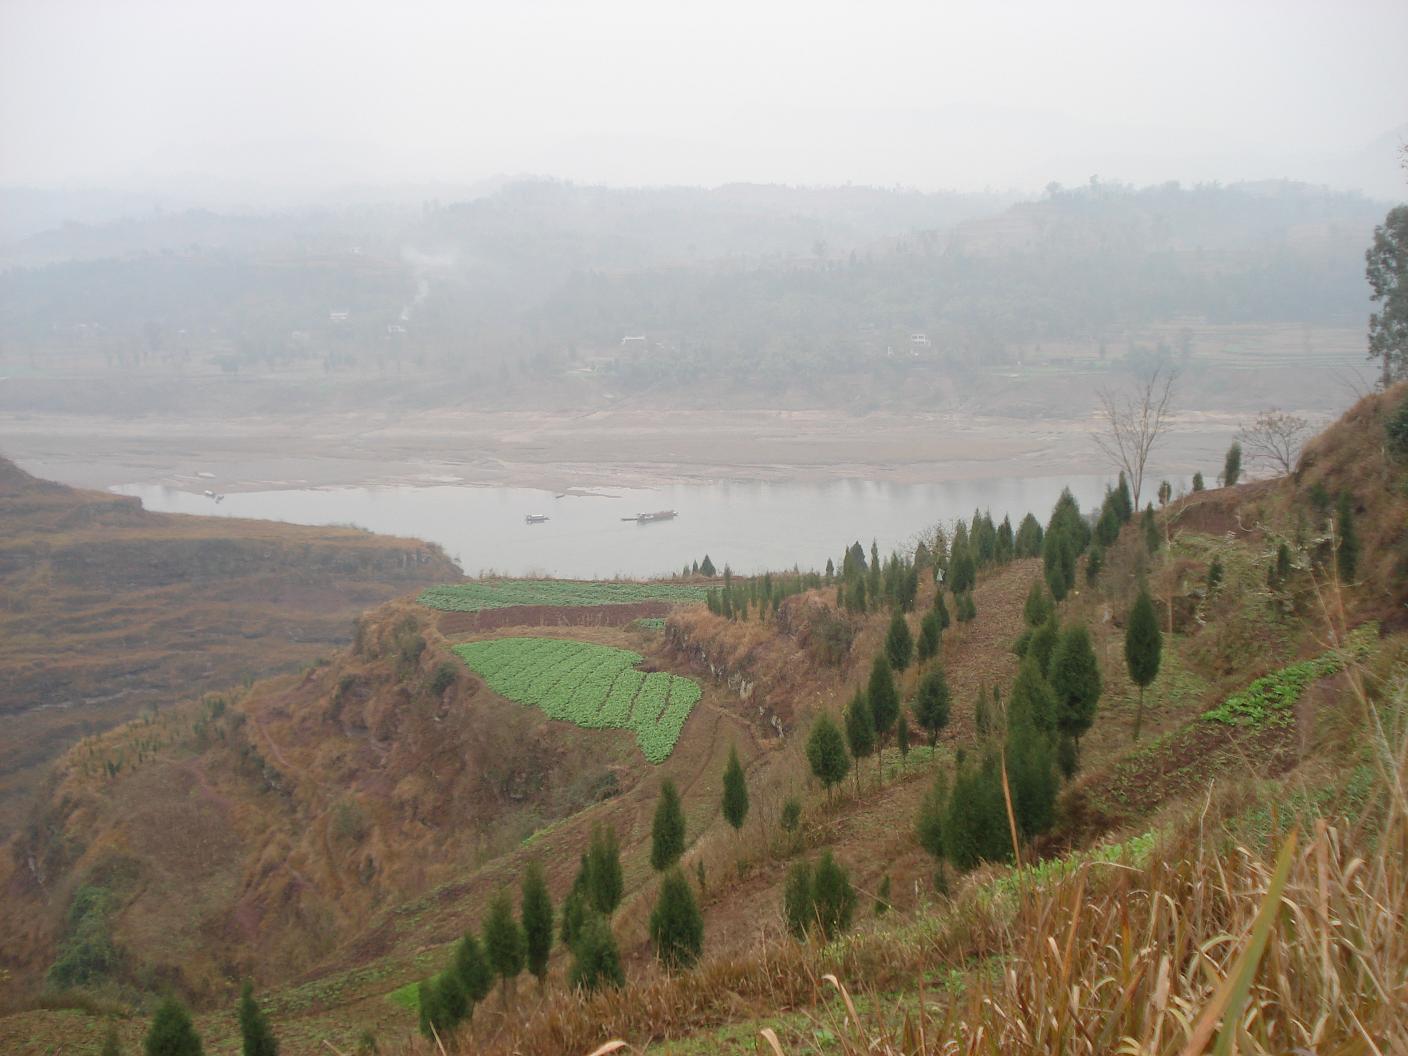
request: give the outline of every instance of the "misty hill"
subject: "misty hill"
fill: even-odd
[[[161,215],[34,236],[12,251],[0,284],[0,337],[7,361],[41,369],[95,362],[125,368],[362,371],[455,371],[471,381],[503,383],[505,372],[544,380],[578,368],[630,385],[710,379],[775,385],[796,371],[866,370],[897,355],[951,364],[1015,360],[1022,345],[1043,341],[1115,342],[1129,328],[1185,320],[1358,326],[1365,311],[1362,254],[1383,207],[1360,196],[1287,183],[1135,189],[1094,184],[1011,206],[1001,196],[941,195],[853,188],[819,190],[742,186],[713,190],[616,190],[529,181],[463,203],[286,216]]]

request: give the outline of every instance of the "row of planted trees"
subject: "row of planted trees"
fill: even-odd
[[[539,863],[531,860],[524,872],[517,917],[510,892],[501,889],[490,904],[479,935],[469,931],[457,942],[447,966],[437,975],[418,984],[421,1031],[428,1037],[452,1040],[459,1025],[472,1020],[475,1006],[487,998],[497,981],[506,1007],[512,998],[517,980],[525,969],[545,987],[555,935],[570,957],[567,985],[586,991],[625,986],[624,969],[611,921],[624,896],[623,871],[615,829],[603,823],[595,826],[571,887],[556,912]],[[660,878],[648,929],[655,956],[668,971],[691,967],[703,952],[703,917],[694,890],[680,866],[686,846],[686,824],[681,797],[670,778],[662,782],[652,822],[650,864]],[[722,810],[726,821],[739,831],[749,813],[748,785],[735,749],[731,750],[723,778]],[[699,883],[705,882],[700,860]]]

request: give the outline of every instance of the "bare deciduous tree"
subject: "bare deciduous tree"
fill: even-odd
[[[1096,443],[1112,464],[1125,473],[1131,489],[1135,510],[1139,508],[1144,473],[1151,452],[1168,427],[1177,371],[1158,368],[1142,381],[1133,392],[1098,391],[1099,415],[1105,430],[1094,437]]]
[[[1293,472],[1302,444],[1311,427],[1309,420],[1272,408],[1260,412],[1251,425],[1244,425],[1239,434],[1239,439],[1252,458],[1264,460],[1279,468],[1283,476]]]

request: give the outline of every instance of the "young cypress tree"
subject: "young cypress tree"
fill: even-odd
[[[995,561],[999,564],[1008,564],[1012,559],[1015,546],[1015,539],[1010,517],[1005,515],[1001,524],[998,528],[996,536]]]
[[[561,908],[560,938],[563,945],[570,949],[580,934],[582,924],[588,914],[597,912],[587,889],[578,890],[575,886],[564,899]]]
[[[1057,765],[1063,777],[1068,781],[1074,776],[1078,769],[1078,749],[1075,739],[1068,735],[1062,734],[1057,742]]]
[[[1040,556],[1043,544],[1043,529],[1040,523],[1032,513],[1028,512],[1020,523],[1014,545],[1016,556],[1024,558],[1028,558]]]
[[[522,931],[514,916],[510,897],[507,889],[501,889],[491,902],[489,912],[484,924],[484,948],[488,962],[494,973],[501,980],[505,1002],[510,983],[524,970],[524,943]]]
[[[1055,609],[1042,579],[1034,579],[1031,584],[1023,609],[1024,622],[1028,628],[1035,628],[1041,626],[1050,616]]]
[[[703,920],[689,883],[677,868],[667,873],[661,883],[657,900],[649,922],[650,936],[658,959],[670,970],[686,969],[694,964],[702,952],[703,938]]]
[[[1028,724],[1044,735],[1050,736],[1055,730],[1055,699],[1049,684],[1042,673],[1035,658],[1029,654],[1022,662],[1012,688],[1011,699],[1008,707],[1007,726],[1009,732],[1022,724]]]
[[[1110,492],[1106,497],[1094,532],[1096,540],[1103,546],[1113,546],[1117,541],[1122,524],[1117,510],[1114,493]]]
[[[921,678],[913,705],[916,723],[928,733],[930,746],[935,747],[939,733],[947,726],[950,717],[951,697],[942,665],[934,665]]]
[[[917,644],[917,659],[920,664],[925,663],[937,656],[941,645],[941,626],[939,618],[935,611],[931,610],[921,618],[921,629]]]
[[[921,802],[916,824],[916,833],[921,848],[938,862],[944,858],[944,822],[948,807],[948,787],[944,771],[940,770],[936,775],[934,783]]]
[[[145,1056],[203,1056],[203,1048],[200,1038],[186,1009],[174,997],[167,997],[158,1006],[144,1044]]]
[[[1034,659],[1044,677],[1049,670],[1051,658],[1060,634],[1060,623],[1054,609],[1045,622],[1035,629],[1030,638],[1026,656]]]
[[[831,789],[849,773],[851,763],[847,753],[843,735],[829,715],[822,713],[814,722],[808,738],[806,754],[812,772],[821,782],[830,797]]]
[[[1156,678],[1160,666],[1162,637],[1153,603],[1146,589],[1142,587],[1126,621],[1125,656],[1130,679],[1140,688],[1133,739],[1138,741],[1142,724],[1145,688]]]
[[[729,758],[723,777],[722,810],[725,819],[737,834],[741,830],[749,810],[749,799],[745,775],[738,758],[735,746],[731,746]]]
[[[856,760],[855,777],[857,795],[860,790],[860,761],[874,752],[876,739],[876,734],[872,713],[865,694],[858,688],[843,715],[847,745],[852,757]]]
[[[825,568],[824,575],[824,583],[829,586],[832,582],[835,576],[835,567],[832,559],[828,558]]]
[[[435,1006],[438,1016],[435,1025],[442,1038],[451,1032],[466,1018],[472,1013],[472,1007],[456,973],[452,969],[438,975],[433,982],[435,993]]]
[[[1068,532],[1058,523],[1046,531],[1042,554],[1045,580],[1053,598],[1058,603],[1064,599],[1073,581],[1073,574],[1068,578],[1067,567],[1074,567],[1073,547]]]
[[[1142,516],[1142,526],[1146,548],[1150,554],[1156,553],[1162,541],[1160,536],[1152,503],[1149,503]]]
[[[252,983],[246,979],[242,987],[237,1016],[242,1036],[242,1056],[277,1056],[279,1047],[265,1015],[254,1000]]]
[[[784,888],[783,899],[783,915],[788,930],[796,939],[803,939],[815,920],[813,896],[812,871],[810,865],[803,861],[798,861],[789,870]]]
[[[1054,805],[1058,787],[1055,770],[1055,756],[1052,742],[1047,735],[1028,722],[1020,722],[1010,731],[1005,749],[1007,776],[1013,802],[1013,810],[1021,837],[1027,839],[1049,830],[1054,820]]]
[[[1355,526],[1352,501],[1348,492],[1341,492],[1337,505],[1336,516],[1336,526],[1338,537],[1338,547],[1336,553],[1337,569],[1341,582],[1348,584],[1353,582],[1356,576],[1359,552],[1359,543]]]
[[[951,618],[944,600],[944,591],[942,585],[936,592],[932,610],[934,614],[938,616],[940,633],[951,625]]]
[[[1237,484],[1241,476],[1242,450],[1239,442],[1234,441],[1228,450],[1225,459],[1222,480],[1224,486],[1231,487]]]
[[[781,829],[791,836],[795,836],[800,827],[802,809],[800,800],[794,796],[790,796],[784,801],[780,815],[779,822]]]
[[[699,573],[708,578],[714,578],[716,574],[716,569],[707,553],[699,564],[698,569]]]
[[[867,688],[867,698],[877,736],[877,743],[882,749],[898,716],[900,702],[889,661],[885,654],[881,653],[874,658]]]
[[[1195,493],[1201,492],[1205,490],[1205,483],[1202,473],[1199,471],[1194,473],[1192,480],[1192,491]]]
[[[598,912],[609,916],[620,903],[623,893],[623,877],[615,829],[608,825],[599,824],[594,827],[588,853],[588,875],[592,905]]]
[[[901,755],[903,769],[907,764],[907,757],[910,747],[910,734],[908,718],[906,712],[902,709],[896,724],[896,733],[897,747]]]
[[[607,917],[589,911],[582,922],[577,942],[573,946],[573,959],[568,978],[571,987],[591,992],[608,987],[621,988],[626,983],[618,948]]]
[[[452,969],[458,978],[461,988],[469,1005],[469,1014],[472,1015],[473,1007],[484,1000],[492,989],[494,976],[476,936],[467,932],[456,946]]]
[[[866,587],[871,605],[878,608],[881,602],[882,588],[881,576],[882,568],[876,542],[873,538],[870,554]]]
[[[652,826],[652,839],[650,859],[652,867],[658,872],[662,872],[677,863],[683,853],[685,841],[685,821],[679,796],[673,781],[667,778],[662,783]]]
[[[1133,518],[1134,506],[1129,484],[1125,475],[1122,470],[1119,475],[1118,482],[1115,492],[1117,503],[1117,510],[1121,523],[1127,523]]]
[[[856,895],[845,869],[834,860],[832,853],[828,850],[823,852],[812,878],[812,899],[817,925],[825,938],[830,940],[850,927],[856,901]]]
[[[960,594],[972,589],[976,581],[976,564],[969,548],[965,547],[956,551],[950,563],[950,568],[946,585],[956,595]]]
[[[885,651],[890,664],[895,671],[902,672],[907,668],[913,657],[914,643],[907,621],[902,612],[897,609],[893,614],[885,642]]]
[[[1055,696],[1055,712],[1056,726],[1060,733],[1074,739],[1078,748],[1079,739],[1092,725],[1103,687],[1098,662],[1085,624],[1075,624],[1062,631],[1051,661],[1048,680]]]
[[[417,989],[417,1002],[420,1034],[429,1040],[441,1031],[442,1021],[436,1002],[435,986],[433,980],[420,980]]]
[[[553,941],[553,908],[540,863],[532,858],[525,869],[521,894],[521,914],[527,970],[537,979],[540,989],[544,984]]]
[[[1094,584],[1102,570],[1104,557],[1104,549],[1098,542],[1091,546],[1087,552],[1085,571],[1087,584]]]

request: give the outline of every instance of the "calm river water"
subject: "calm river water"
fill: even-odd
[[[708,554],[721,570],[726,561],[740,573],[793,567],[820,569],[853,541],[878,539],[882,553],[907,543],[937,523],[970,516],[976,508],[988,509],[996,522],[1010,514],[1014,525],[1030,510],[1044,523],[1063,486],[1069,485],[1085,510],[1099,503],[1107,481],[1102,475],[1067,478],[1023,478],[908,485],[876,482],[684,484],[652,489],[606,489],[599,495],[555,497],[553,492],[505,487],[444,486],[354,487],[231,493],[218,504],[207,496],[159,486],[118,486],[113,491],[139,497],[147,510],[279,520],[312,525],[353,524],[380,533],[417,537],[440,544],[471,575],[491,571],[514,575],[545,574],[575,578],[639,577],[667,574]],[[675,520],[646,524],[621,521],[639,512],[676,509]],[[526,514],[547,514],[547,523],[525,524]]]

